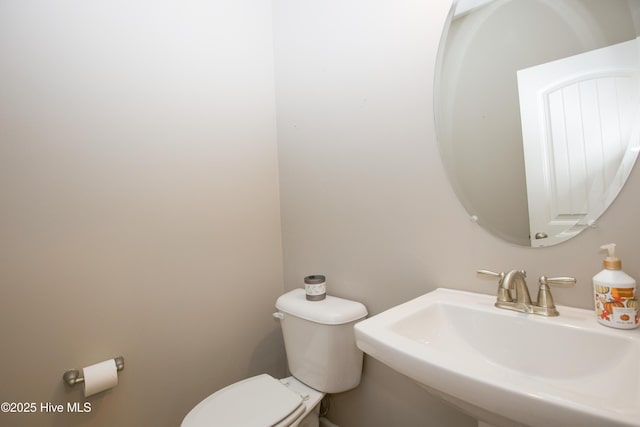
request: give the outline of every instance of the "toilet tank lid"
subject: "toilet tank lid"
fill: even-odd
[[[358,302],[327,295],[325,299],[318,301],[310,301],[306,299],[306,293],[304,289],[295,289],[284,294],[277,299],[276,304],[276,308],[283,312],[303,319],[322,324],[331,325],[337,325],[347,323],[364,318],[368,314],[365,306]]]

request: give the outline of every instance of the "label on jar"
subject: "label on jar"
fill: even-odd
[[[306,294],[312,296],[321,295],[326,293],[326,288],[324,283],[320,284],[305,284]]]
[[[635,288],[617,288],[598,284],[594,284],[595,296],[595,308],[597,320],[604,325],[617,328],[628,329],[634,328],[639,325],[638,306]]]

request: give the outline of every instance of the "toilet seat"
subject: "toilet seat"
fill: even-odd
[[[238,426],[249,427],[263,427],[267,426],[280,427],[289,426],[305,413],[306,407],[302,397],[288,388],[279,381],[267,374],[262,374],[238,382],[228,386],[210,395],[193,408],[184,419],[181,426],[186,427]]]

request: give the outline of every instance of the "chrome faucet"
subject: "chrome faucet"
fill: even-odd
[[[570,287],[576,284],[576,279],[571,277],[562,277],[548,278],[542,275],[539,279],[539,289],[536,304],[532,303],[528,287],[526,281],[526,272],[523,270],[512,270],[507,273],[498,273],[487,270],[477,270],[478,274],[485,277],[498,278],[498,287],[497,298],[495,307],[522,312],[552,317],[560,315],[556,308],[551,294],[549,285],[564,287]],[[511,291],[515,291],[515,299],[512,295]]]

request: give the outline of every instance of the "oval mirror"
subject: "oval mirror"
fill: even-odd
[[[452,7],[439,48],[435,81],[435,119],[440,153],[454,190],[469,213],[485,229],[509,242],[524,246],[542,247],[561,243],[591,226],[613,201],[623,186],[635,162],[640,145],[640,50],[638,38],[640,26],[640,0],[457,0]]]

